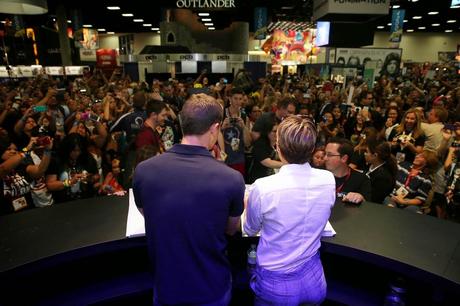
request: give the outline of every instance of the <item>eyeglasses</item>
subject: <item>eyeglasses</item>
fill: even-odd
[[[327,153],[326,151],[325,156],[329,158],[329,157],[340,156],[342,156],[340,154],[336,154],[328,152]]]

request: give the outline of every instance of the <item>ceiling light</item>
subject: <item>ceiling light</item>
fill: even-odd
[[[387,26],[391,26],[392,24],[393,23],[388,23]]]
[[[88,24],[82,26],[85,28],[89,28],[94,27],[92,25]]]
[[[54,18],[51,20],[56,21],[56,19]]]
[[[67,20],[67,23],[72,23],[71,20]]]
[[[209,13],[198,13],[198,16],[202,17],[203,16],[209,16]]]
[[[107,32],[107,34],[111,35],[115,34],[115,32]]]
[[[411,18],[416,19],[422,19],[422,16],[414,16]]]
[[[208,30],[215,30],[215,27],[208,27]]]
[[[282,10],[289,10],[295,8],[292,6],[288,6],[284,7],[281,7]]]
[[[400,5],[393,5],[393,7],[391,8],[395,9],[400,8]]]
[[[421,27],[418,27],[418,29],[423,30],[427,28],[423,26],[419,26]]]
[[[158,34],[162,33],[160,32],[162,31],[157,31]]]
[[[150,29],[153,31],[159,31],[159,28],[158,27],[154,27]]]
[[[440,26],[440,24],[439,23],[435,23],[431,25],[435,27]]]
[[[143,24],[144,27],[150,27],[153,25],[151,24]]]
[[[384,26],[377,26],[378,29],[384,29]]]
[[[449,29],[445,30],[446,34],[447,33],[453,32],[453,30]]]
[[[132,17],[135,16],[131,13],[123,13],[122,16],[125,17]]]
[[[460,8],[460,5],[454,5],[456,6],[452,6],[449,8],[454,9]]]
[[[417,0],[412,0],[413,3],[414,1],[414,3],[419,1]]]
[[[6,24],[6,21],[4,20],[1,21],[2,24]]]
[[[457,21],[455,20],[448,20],[447,23],[454,23]]]
[[[406,19],[404,19],[403,22],[406,23],[409,21]]]
[[[99,28],[101,29],[97,29],[97,31],[101,32],[105,32],[107,30],[103,28]]]
[[[210,18],[202,18],[201,20],[204,22],[209,22],[213,20]]]
[[[145,20],[141,19],[133,19],[133,22],[142,22]]]
[[[431,11],[433,12],[428,12],[428,15],[436,15],[440,13],[436,11]]]
[[[204,23],[205,26],[212,26],[215,24],[211,23]]]
[[[408,29],[407,32],[414,32],[414,30],[412,29]]]
[[[120,7],[118,6],[108,6],[107,9],[110,10],[120,10]]]

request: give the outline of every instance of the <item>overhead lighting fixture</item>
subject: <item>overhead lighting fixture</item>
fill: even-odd
[[[7,22],[4,20],[2,20],[1,23],[4,24]]]
[[[135,16],[131,13],[123,13],[122,16],[125,17],[132,17]]]
[[[414,32],[414,30],[412,29],[408,29],[407,32]]]
[[[0,13],[19,15],[33,15],[44,14],[48,12],[47,0],[2,0],[1,2]]]
[[[413,3],[414,1],[414,3],[419,1],[417,0],[412,0]]]
[[[153,25],[151,24],[146,24],[148,23],[142,25],[145,27],[150,27]]]
[[[88,24],[82,26],[85,28],[89,28],[94,27],[92,25]]]
[[[384,26],[377,26],[378,29],[384,29]]]
[[[160,32],[162,31],[157,31],[158,34],[162,33]]]
[[[433,12],[428,12],[428,15],[436,15],[440,13],[436,11],[431,11]]]
[[[431,25],[434,27],[440,26],[440,24],[439,23],[435,23]]]
[[[53,22],[56,21],[56,18],[52,18]]]
[[[447,23],[454,23],[457,21],[455,20],[448,20]]]
[[[208,30],[215,30],[215,27],[208,27]]]
[[[153,31],[159,31],[159,28],[158,27],[154,27],[150,29]]]
[[[198,16],[202,17],[204,16],[208,16],[211,14],[207,13],[198,13]]]
[[[215,24],[211,23],[204,23],[205,26],[212,26]]]
[[[202,18],[201,20],[204,22],[208,22],[212,21],[212,18]]]
[[[454,5],[456,6],[452,6],[449,8],[454,9],[460,8],[460,5]]]
[[[142,19],[133,19],[133,22],[144,22],[144,20]]]
[[[108,6],[107,9],[110,10],[120,10],[120,7],[118,6]]]
[[[422,19],[422,16],[414,16],[411,18],[416,19]]]
[[[419,26],[421,27],[418,27],[418,29],[423,30],[427,28],[423,26]]]
[[[292,6],[288,6],[284,7],[281,7],[282,10],[289,10],[295,8]]]
[[[105,32],[107,30],[103,28],[99,28],[101,29],[97,29],[97,31],[101,32]]]
[[[393,5],[393,7],[391,8],[396,9],[400,8],[400,5]]]
[[[406,19],[404,19],[403,22],[406,23],[409,21]]]
[[[393,23],[388,23],[387,26],[391,26],[392,24]]]
[[[114,32],[110,32],[112,31],[106,33],[110,35],[112,35],[116,33]]]
[[[67,24],[68,22],[69,24],[73,22],[71,20],[67,20]]]
[[[446,29],[445,32],[448,33],[452,32],[454,31],[450,29]]]

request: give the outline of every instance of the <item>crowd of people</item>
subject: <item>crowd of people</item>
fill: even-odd
[[[182,139],[180,113],[187,98],[193,93],[204,93],[217,99],[225,110],[217,141],[211,151],[214,157],[242,174],[248,184],[277,172],[283,163],[277,154],[276,134],[279,124],[290,116],[313,119],[317,133],[317,141],[309,163],[314,167],[329,170],[335,177],[337,195],[344,201],[356,203],[367,201],[456,221],[460,204],[459,188],[460,122],[460,80],[453,67],[437,65],[428,68],[414,65],[405,75],[394,78],[383,76],[371,87],[360,78],[349,79],[345,85],[307,75],[271,75],[251,82],[247,72],[240,72],[231,84],[222,78],[212,85],[205,74],[194,81],[173,79],[165,81],[133,82],[126,76],[115,72],[109,79],[97,69],[75,79],[55,79],[41,75],[33,79],[6,80],[0,84],[0,189],[0,214],[6,214],[83,198],[125,193],[131,186],[134,170],[140,162],[169,150]],[[434,77],[427,77],[429,69],[436,72]]]

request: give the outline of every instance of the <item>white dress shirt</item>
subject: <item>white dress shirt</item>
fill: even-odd
[[[260,238],[257,253],[257,261],[260,266],[268,270],[286,272],[293,271],[311,258],[319,249],[322,232],[328,220],[335,201],[335,180],[331,172],[313,168],[307,163],[302,165],[296,164],[290,164],[282,166],[279,173],[256,180],[250,188],[247,208],[245,214],[244,231],[251,236],[256,235],[260,230]]]

